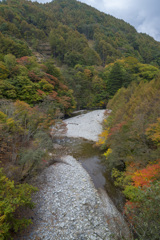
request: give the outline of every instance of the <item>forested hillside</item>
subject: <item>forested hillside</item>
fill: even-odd
[[[106,158],[105,163],[111,168],[116,184],[122,188],[128,200],[125,206],[125,212],[137,237],[148,240],[159,240],[159,183],[160,165],[159,161],[160,121],[160,44],[151,37],[145,34],[139,33],[132,26],[125,22],[103,13],[87,5],[74,0],[55,0],[46,4],[24,0],[1,0],[0,5],[0,163],[1,167],[0,176],[0,199],[2,203],[0,209],[0,238],[5,239],[10,238],[10,229],[16,231],[31,222],[25,220],[21,221],[13,215],[21,205],[32,206],[30,195],[35,189],[27,185],[16,185],[27,177],[35,174],[39,166],[43,168],[49,159],[49,153],[52,148],[52,140],[49,127],[66,115],[70,115],[74,109],[81,109],[108,108],[113,111],[104,125],[104,130],[98,144],[104,149]]]
[[[150,37],[145,34],[140,34],[130,25],[109,15],[102,13],[95,9],[85,4],[83,4],[74,0],[56,0],[46,4],[40,4],[36,2],[21,0],[3,0],[0,4],[0,21],[1,25],[0,30],[2,34],[1,37],[7,36],[6,42],[11,37],[13,45],[19,44],[20,45],[25,43],[17,42],[19,40],[25,39],[27,43],[29,43],[35,47],[38,46],[39,42],[50,39],[52,50],[52,54],[57,57],[63,62],[72,66],[78,63],[82,63],[88,65],[93,65],[106,64],[112,62],[117,58],[129,56],[137,57],[141,61],[145,63],[156,63],[160,65],[159,59],[160,55],[160,44]],[[1,48],[1,52],[6,53],[16,50]],[[27,54],[20,51],[22,55]],[[100,56],[102,62],[98,61]],[[14,53],[19,56],[15,51]]]
[[[131,226],[139,239],[153,239],[158,240],[160,230],[159,226],[160,214],[159,204],[160,196],[160,163],[159,159],[160,153],[160,77],[158,77],[149,82],[140,81],[140,84],[133,83],[127,88],[121,88],[109,102],[108,107],[112,111],[108,119],[104,123],[104,130],[101,135],[98,143],[105,151],[105,162],[112,172],[112,176],[115,180],[115,184],[122,189],[127,199],[125,206],[125,213],[127,216]]]
[[[36,2],[21,0],[3,0],[0,4],[0,46],[1,60],[8,53],[12,54],[17,58],[34,55],[40,55],[40,61],[42,62],[49,58],[54,59],[54,64],[60,68],[63,76],[65,84],[74,90],[74,96],[77,102],[77,108],[90,108],[104,106],[109,95],[102,90],[106,88],[108,79],[104,72],[105,66],[121,58],[132,57],[137,59],[140,63],[153,65],[159,68],[160,62],[160,44],[146,34],[137,33],[135,29],[130,25],[109,15],[102,13],[95,9],[85,4],[72,0],[68,1],[64,0],[56,0],[46,4],[40,4]]]

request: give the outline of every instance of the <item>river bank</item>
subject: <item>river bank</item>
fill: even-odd
[[[39,192],[34,195],[33,200],[37,204],[35,209],[32,212],[32,216],[31,216],[33,223],[22,235],[15,238],[16,240],[25,239],[32,239],[59,240],[63,239],[68,240],[72,239],[77,240],[83,240],[117,239],[112,237],[118,235],[120,236],[125,235],[129,240],[129,232],[125,222],[117,210],[112,202],[103,190],[97,191],[89,175],[77,160],[71,156],[67,155],[68,156],[63,156],[54,164],[44,170],[35,180],[36,184],[39,188]],[[68,129],[66,133],[63,133],[63,137],[68,137],[83,138],[95,141],[98,139],[98,134],[100,134],[102,130],[102,126],[101,124],[104,118],[104,110],[98,110],[65,120]]]

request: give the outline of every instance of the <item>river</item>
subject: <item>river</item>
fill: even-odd
[[[105,160],[103,153],[95,144],[98,140],[98,136],[102,131],[102,123],[104,119],[108,117],[110,111],[100,110],[95,110],[90,112],[79,115],[65,120],[67,127],[67,131],[64,138],[59,139],[60,143],[65,149],[65,154],[73,156],[80,163],[90,176],[93,182],[96,189],[97,189],[104,206],[104,211],[107,217],[113,220],[110,221],[110,230],[115,234],[120,235],[123,231],[123,237],[131,238],[127,226],[123,217],[119,212],[123,213],[123,208],[125,199],[123,195],[119,189],[115,186],[111,177],[111,173],[107,168],[107,164],[104,164]],[[121,223],[124,229],[122,230]]]
[[[29,217],[33,220],[33,224],[20,234],[16,236],[15,240],[63,240],[100,240],[125,239],[132,239],[127,225],[123,217],[117,209],[116,205],[121,211],[123,203],[123,198],[118,189],[115,188],[106,167],[103,164],[103,155],[101,151],[93,146],[98,139],[98,135],[102,132],[102,122],[104,118],[105,110],[98,110],[65,120],[61,130],[60,124],[52,129],[53,146],[56,156],[51,154],[53,161],[51,165],[34,178],[34,183],[40,190],[32,197],[37,206],[29,213]]]
[[[124,201],[125,200],[123,195],[119,189],[114,185],[113,180],[111,177],[111,174],[109,170],[108,172],[107,166],[104,164],[105,160],[103,153],[99,148],[95,147],[95,142],[91,141],[81,138],[64,138],[62,141],[62,138],[59,142],[64,148],[65,146],[65,154],[68,154],[72,156],[78,161],[82,164],[83,168],[87,171],[93,181],[95,188],[98,189],[100,188],[105,190],[116,206],[121,213],[123,211]]]

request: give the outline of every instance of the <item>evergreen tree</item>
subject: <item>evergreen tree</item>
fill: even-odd
[[[107,89],[110,96],[113,96],[117,91],[119,89],[122,87],[123,83],[125,80],[125,76],[122,68],[119,63],[115,63],[110,73],[109,74],[108,80],[107,83]]]

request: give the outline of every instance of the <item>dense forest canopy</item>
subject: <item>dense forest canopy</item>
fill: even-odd
[[[36,2],[21,0],[8,0],[0,2],[0,21],[1,25],[0,30],[3,35],[6,35],[14,41],[22,39],[36,47],[40,41],[48,40],[49,35],[51,34],[51,39],[52,53],[59,57],[62,62],[65,62],[65,54],[72,52],[76,54],[80,54],[81,61],[85,64],[86,59],[84,58],[83,53],[92,48],[93,62],[89,60],[89,65],[96,65],[94,61],[96,61],[95,52],[101,57],[102,63],[104,65],[111,62],[120,57],[132,56],[137,58],[144,63],[152,63],[160,65],[159,59],[160,55],[160,44],[146,34],[137,33],[135,29],[130,25],[109,15],[102,13],[95,9],[85,4],[72,0],[69,1],[65,0],[56,0],[46,4],[40,4]],[[54,49],[54,44],[56,44],[56,49]],[[60,45],[63,45],[63,49],[61,49]],[[76,63],[80,63],[79,62],[78,58]]]
[[[139,33],[130,24],[103,13],[83,3],[73,0],[56,0],[45,4],[24,0],[1,0],[0,5],[0,162],[1,166],[0,173],[0,199],[1,203],[0,214],[0,224],[2,231],[0,229],[0,238],[5,239],[10,238],[10,229],[17,231],[23,226],[28,225],[30,221],[19,221],[14,214],[20,206],[32,206],[30,195],[35,190],[32,186],[17,184],[29,175],[31,176],[49,160],[49,153],[53,147],[52,139],[49,128],[57,122],[61,123],[60,119],[66,115],[70,115],[74,109],[83,109],[106,108],[106,104],[112,111],[109,117],[104,124],[104,129],[98,144],[105,150],[105,162],[110,169],[117,185],[122,188],[128,200],[125,206],[125,212],[137,237],[148,240],[152,239],[159,240],[159,234],[159,181],[160,165],[159,161],[160,131],[160,83],[160,44],[151,37],[145,34]],[[9,203],[9,207],[4,200],[4,195]]]
[[[136,58],[141,64],[149,64],[155,67],[159,68],[160,62],[160,43],[155,41],[153,38],[145,34],[138,33],[130,24],[103,13],[87,5],[74,0],[56,0],[49,3],[43,4],[36,2],[21,0],[4,0],[0,2],[0,58],[3,62],[4,55],[12,54],[17,58],[34,55],[43,62],[48,58],[54,59],[54,64],[60,68],[64,79],[64,83],[74,90],[73,94],[77,102],[77,108],[90,108],[102,106],[106,104],[108,97],[113,94],[104,90],[107,86],[107,82],[109,81],[104,73],[105,66],[119,59],[130,57]],[[86,76],[85,71],[91,71],[90,77]],[[100,82],[99,90],[95,84],[96,81]],[[121,83],[115,89],[125,84]],[[148,75],[143,77],[149,79]]]

